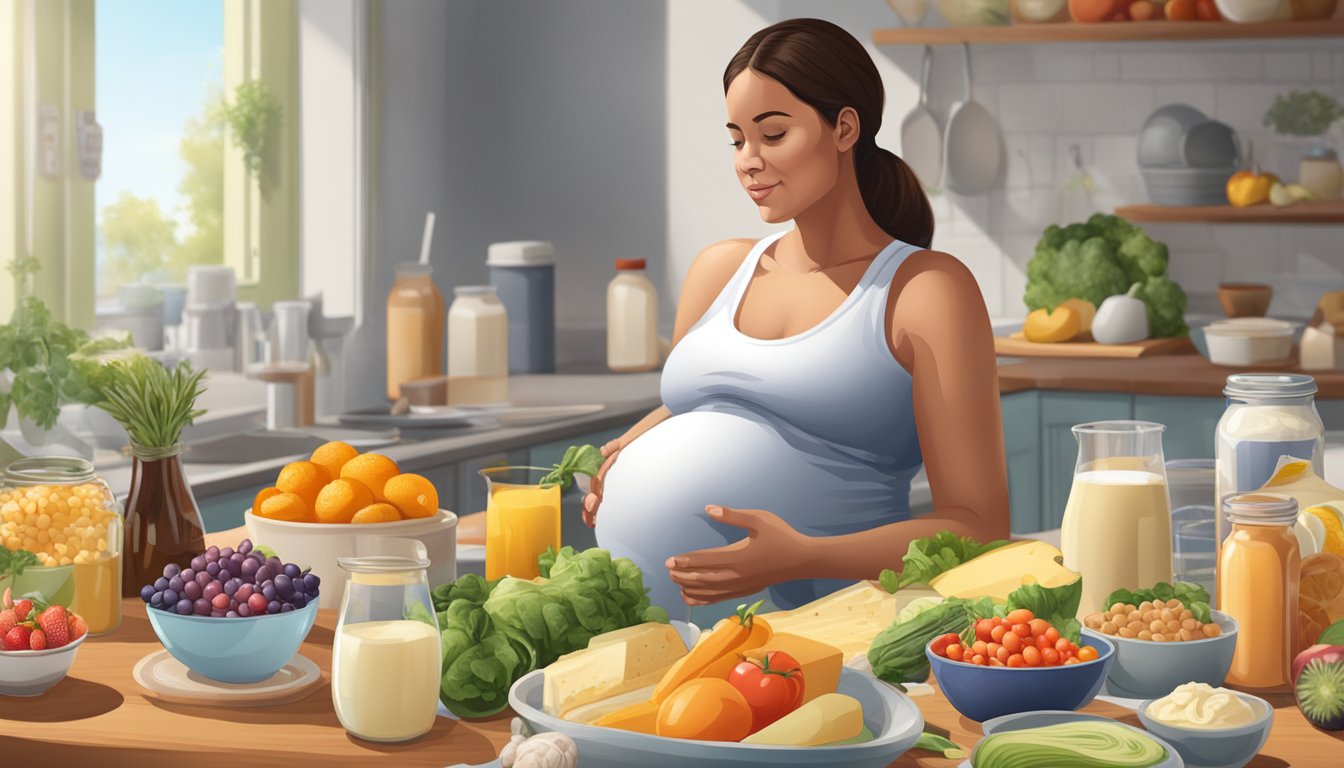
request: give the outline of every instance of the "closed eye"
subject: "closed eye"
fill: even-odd
[[[762,134],[763,138],[769,141],[777,141],[783,138],[786,132],[782,132],[772,135],[766,134]]]

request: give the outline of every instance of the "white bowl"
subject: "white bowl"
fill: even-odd
[[[1268,740],[1274,719],[1274,708],[1264,699],[1242,692],[1234,691],[1234,695],[1246,702],[1256,714],[1256,719],[1247,725],[1215,729],[1200,729],[1166,724],[1151,717],[1148,711],[1155,700],[1145,700],[1138,708],[1138,716],[1145,729],[1174,746],[1189,768],[1242,768],[1258,754]]]
[[[1290,0],[1215,0],[1215,4],[1221,16],[1228,21],[1239,23],[1251,23],[1272,20],[1286,20],[1292,17]]]
[[[338,558],[398,554],[384,548],[400,539],[418,540],[424,544],[430,564],[427,575],[431,587],[456,581],[456,514],[445,510],[432,517],[377,524],[329,524],[280,521],[256,516],[249,508],[244,515],[248,535],[255,546],[264,546],[274,550],[281,559],[311,569],[322,581],[319,600],[319,608],[339,608],[343,594],[343,574],[336,562]]]
[[[1267,318],[1246,317],[1223,320],[1211,324],[1203,328],[1210,361],[1217,365],[1239,366],[1282,363],[1288,361],[1291,356],[1293,339],[1296,325],[1286,321]]]
[[[66,676],[74,660],[76,651],[88,635],[84,635],[62,647],[37,651],[0,651],[0,695],[23,697],[38,696],[57,684]]]

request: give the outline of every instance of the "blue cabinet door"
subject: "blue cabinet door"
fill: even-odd
[[[1042,530],[1041,498],[1040,392],[1032,390],[1004,395],[1001,400],[1011,515],[1011,529],[1013,533],[1030,533]]]
[[[1133,397],[1127,394],[1066,392],[1048,391],[1041,394],[1042,496],[1042,529],[1052,529],[1060,526],[1070,490],[1077,457],[1077,445],[1071,427],[1083,423],[1106,420],[1121,420],[1133,418]]]
[[[1217,425],[1223,413],[1225,400],[1218,398],[1166,396],[1144,396],[1134,397],[1134,419],[1163,423],[1167,428],[1163,434],[1163,450],[1165,459],[1211,459],[1215,457],[1215,437]]]

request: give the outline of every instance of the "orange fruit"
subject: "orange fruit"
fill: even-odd
[[[387,498],[384,494],[384,488],[389,479],[401,473],[397,464],[388,457],[377,454],[367,453],[352,458],[341,468],[340,478],[357,480],[370,490],[376,502],[386,502]]]
[[[331,478],[338,478],[344,464],[358,455],[357,449],[342,441],[332,441],[322,445],[315,450],[310,458],[312,462],[325,468]]]
[[[1299,652],[1314,643],[1322,631],[1335,622],[1344,619],[1344,559],[1332,553],[1323,552],[1312,555],[1302,561],[1299,594]]]
[[[280,491],[297,495],[302,499],[306,507],[311,510],[321,489],[332,479],[325,468],[320,465],[307,461],[299,461],[286,465],[279,474],[275,486]]]
[[[365,507],[354,514],[350,522],[354,524],[367,524],[391,522],[395,522],[402,519],[396,507],[390,504],[382,503],[376,503]]]
[[[301,497],[293,493],[280,493],[265,500],[262,504],[259,514],[266,519],[295,522],[311,522],[315,520]]]
[[[396,506],[406,519],[431,517],[437,514],[439,508],[437,491],[431,482],[421,475],[408,473],[397,475],[388,480],[384,488],[384,495],[387,501]]]
[[[357,481],[349,479],[336,479],[324,486],[320,492],[313,507],[317,522],[327,524],[348,524],[356,512],[374,503],[371,492],[362,484]]]
[[[254,514],[259,514],[263,504],[266,500],[282,493],[277,488],[271,487],[267,487],[258,492],[254,498],[251,508]]]

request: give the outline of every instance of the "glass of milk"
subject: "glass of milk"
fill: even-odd
[[[375,742],[403,742],[418,738],[431,730],[437,713],[441,668],[439,629],[427,579],[428,561],[423,544],[413,541],[413,556],[376,556],[341,558],[336,562],[348,574],[333,647],[331,690],[335,711],[343,727],[354,737]]]

